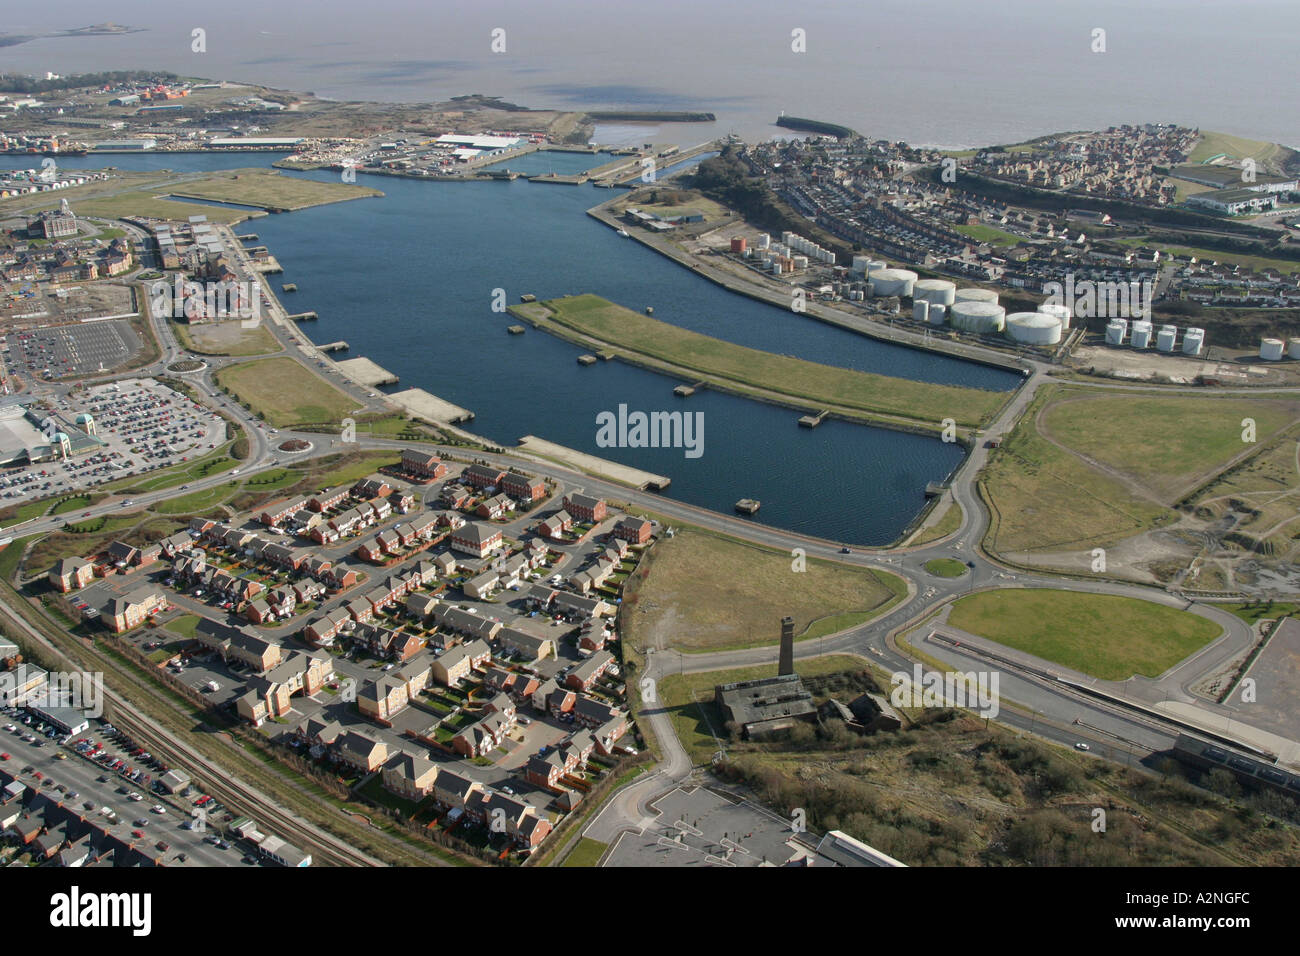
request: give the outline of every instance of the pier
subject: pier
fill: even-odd
[[[577,361],[580,365],[586,366],[596,364],[599,360],[595,355],[585,354],[578,356]]]
[[[761,503],[758,499],[743,498],[736,502],[734,507],[737,512],[742,514],[751,515],[755,514],[761,508]]]
[[[335,363],[342,374],[351,379],[369,387],[397,384],[399,380],[397,376],[363,356]]]
[[[662,490],[670,485],[670,477],[657,475],[601,458],[541,439],[535,436],[528,435],[519,439],[519,447],[526,452],[531,452],[539,457],[552,460],[596,476],[608,479],[643,490]]]
[[[290,320],[298,322],[307,321],[314,321],[319,319],[318,313],[314,311],[302,312],[304,313],[291,314],[287,316]]]
[[[507,328],[508,333],[512,335],[522,335],[526,332],[525,326],[516,324],[508,327]]]
[[[284,283],[282,286],[282,292],[287,293],[297,292],[299,287],[294,283]]]
[[[698,389],[702,388],[707,384],[703,380],[690,385],[683,384],[674,387],[674,394],[680,397],[689,397],[695,393]]]
[[[342,340],[318,346],[319,350],[323,352],[327,352],[345,351],[349,349],[349,343],[343,340]]]
[[[413,417],[440,424],[450,424],[474,419],[474,412],[448,402],[420,388],[411,388],[387,396],[389,400],[402,408]]]
[[[798,420],[799,427],[814,428],[820,425],[825,418],[829,413],[829,409],[825,409],[814,415],[805,415]]]
[[[259,235],[255,233],[251,234],[237,235],[236,238],[244,242],[252,241],[253,242],[259,241]]]

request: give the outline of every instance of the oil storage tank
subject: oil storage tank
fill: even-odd
[[[1151,342],[1152,330],[1152,323],[1142,320],[1132,322],[1130,342],[1133,347],[1139,349],[1143,349],[1148,348]]]
[[[1005,310],[1002,306],[986,302],[976,301],[954,302],[949,311],[949,323],[955,328],[964,331],[984,334],[1003,331],[1005,324]]]
[[[1063,330],[1069,330],[1072,317],[1072,313],[1070,309],[1063,305],[1051,303],[1044,303],[1037,308],[1039,312],[1050,315],[1058,319]]]
[[[1274,338],[1265,338],[1261,340],[1259,354],[1259,358],[1270,361],[1276,361],[1282,359],[1284,347],[1282,340]]]
[[[868,276],[873,272],[878,270],[887,268],[887,263],[881,260],[877,260],[867,256],[861,255],[853,256],[852,263],[852,272]]]
[[[1294,337],[1289,339],[1288,348],[1289,357],[1293,359],[1300,359],[1300,337]]]
[[[913,304],[913,317],[915,321],[926,322],[929,320],[929,314],[930,304],[927,300],[916,299]]]
[[[1109,345],[1122,345],[1128,333],[1128,324],[1126,320],[1122,319],[1113,319],[1107,324],[1105,332],[1105,342]]]
[[[1163,325],[1158,332],[1156,336],[1156,347],[1159,352],[1166,353],[1172,353],[1174,350],[1177,334],[1176,326],[1170,325]]]
[[[998,292],[991,290],[976,288],[966,288],[955,291],[954,302],[974,302],[976,301],[997,304],[999,300]]]
[[[884,268],[870,272],[870,279],[874,289],[874,295],[880,297],[889,296],[912,297],[914,283],[918,278],[916,273],[909,270]]]
[[[1018,312],[1007,316],[1005,320],[1006,335],[1014,341],[1023,344],[1044,346],[1059,343],[1062,336],[1062,328],[1060,320],[1056,317],[1043,312]]]
[[[929,324],[932,326],[944,326],[947,312],[947,307],[942,304],[935,304],[931,303],[929,306]]]
[[[1189,327],[1184,334],[1182,350],[1184,354],[1192,356],[1198,356],[1201,352],[1204,345],[1204,329],[1193,327]]]
[[[940,279],[922,279],[914,283],[912,294],[914,299],[938,304],[953,305],[957,288],[953,282]]]

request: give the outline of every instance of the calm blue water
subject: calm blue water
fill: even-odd
[[[892,541],[922,506],[925,482],[944,479],[961,462],[962,449],[933,439],[835,421],[812,430],[796,427],[797,412],[707,391],[684,400],[672,395],[676,380],[614,362],[580,368],[574,360],[583,350],[534,330],[520,337],[504,333],[511,317],[491,311],[495,289],[515,303],[524,292],[544,298],[590,291],[638,310],[653,304],[657,318],[748,345],[828,363],[927,381],[1006,390],[1018,384],[1020,376],[871,340],[727,292],[584,215],[584,210],[611,196],[605,189],[512,182],[441,184],[377,177],[369,182],[387,195],[254,220],[250,225],[286,269],[275,281],[297,283],[293,311],[319,311],[320,320],[300,326],[316,342],[348,339],[354,350],[400,376],[402,388],[415,385],[476,412],[473,430],[508,446],[527,433],[671,477],[668,496],[726,513],[741,496],[759,498],[764,523],[856,544],[880,544]],[[595,446],[596,415],[624,403],[631,409],[704,412],[704,455],[688,460],[680,449],[602,449]],[[165,165],[180,169],[219,157],[171,155]],[[226,165],[267,165],[271,157],[244,154]],[[116,165],[138,169],[160,157],[126,156]],[[336,181],[337,173],[301,174]]]
[[[554,172],[558,175],[574,175],[605,164],[616,158],[607,153],[585,153],[543,150],[539,150],[528,154],[488,165],[485,169],[506,169],[530,176]]]

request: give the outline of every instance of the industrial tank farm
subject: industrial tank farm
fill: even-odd
[[[1032,345],[1053,345],[1060,342],[1062,335],[1061,321],[1054,316],[1043,312],[1018,312],[1006,317],[1005,324],[1006,334],[1015,342]]]
[[[952,327],[959,330],[981,334],[1003,331],[1005,325],[1005,309],[1001,306],[986,302],[976,301],[954,302],[949,311],[949,321]]]

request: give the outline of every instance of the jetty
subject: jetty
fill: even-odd
[[[319,350],[323,352],[327,352],[345,351],[349,349],[349,342],[342,340],[318,346]]]
[[[450,424],[474,419],[474,412],[448,402],[420,388],[411,388],[388,395],[388,400],[398,405],[415,418],[441,424]]]
[[[282,292],[287,293],[297,292],[299,287],[294,283],[283,283],[282,286]]]
[[[703,388],[706,384],[703,380],[690,385],[683,384],[679,385],[674,388],[674,394],[680,397],[689,397],[695,393],[698,389]]]
[[[577,361],[580,365],[589,366],[597,363],[599,360],[596,355],[584,354],[577,357]]]
[[[590,474],[643,490],[659,491],[669,486],[670,478],[627,466],[547,441],[532,435],[527,435],[519,439],[519,447],[526,452],[531,452],[539,457],[552,460]]]
[[[508,327],[507,328],[508,333],[512,335],[522,335],[526,332],[525,326],[516,324]]]
[[[938,497],[948,490],[949,486],[946,482],[940,482],[930,481],[925,488],[925,496],[928,498]]]
[[[758,511],[761,505],[760,501],[756,499],[743,498],[736,502],[734,507],[737,512],[748,515],[752,515]]]
[[[355,381],[369,387],[397,384],[399,380],[397,376],[368,359],[363,357],[359,357],[341,361],[336,363],[341,373]]]
[[[309,311],[307,312],[287,315],[290,320],[299,322],[306,321],[314,321],[319,319],[318,313],[314,311]]]
[[[246,242],[252,241],[254,242],[259,241],[259,235],[255,233],[249,234],[237,235],[236,238]]]
[[[821,411],[815,415],[806,415],[799,418],[798,423],[800,427],[811,428],[815,428],[820,425],[825,418],[829,413],[828,409]]]

